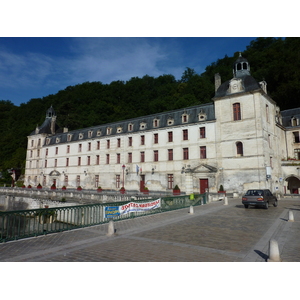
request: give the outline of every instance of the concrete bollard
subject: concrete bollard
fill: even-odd
[[[224,200],[224,205],[228,205],[228,199],[225,195]]]
[[[190,214],[194,214],[194,210],[193,206],[190,206],[189,214],[190,212]]]
[[[294,216],[292,211],[290,209],[289,212],[289,217],[288,222],[294,222]]]
[[[281,262],[281,260],[279,250],[278,244],[276,240],[272,239],[271,239],[269,243],[269,257],[267,261],[270,262]]]
[[[107,236],[113,236],[115,233],[114,224],[113,220],[110,220],[108,224],[108,231]]]

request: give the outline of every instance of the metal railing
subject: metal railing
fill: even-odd
[[[83,205],[26,210],[10,211],[0,212],[0,243],[3,242],[52,233],[96,225],[109,222],[110,218],[106,216],[105,209],[109,207],[120,207],[131,202],[137,203],[149,203],[158,199],[154,198],[152,199],[107,203],[91,204]],[[207,194],[200,194],[193,197],[188,196],[168,197],[161,198],[160,207],[139,212],[130,212],[130,213],[113,217],[115,221],[151,214],[164,212],[191,206],[201,205],[207,203]]]

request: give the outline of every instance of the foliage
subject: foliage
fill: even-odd
[[[232,78],[232,66],[240,53],[236,52],[232,57],[226,56],[207,66],[202,74],[197,74],[194,69],[188,67],[184,70],[180,80],[176,80],[172,74],[166,74],[156,77],[146,75],[141,78],[133,77],[127,81],[114,81],[109,84],[104,84],[100,82],[86,82],[73,86],[69,86],[55,94],[46,96],[42,98],[33,98],[17,107],[10,100],[0,100],[0,130],[1,134],[0,145],[0,172],[12,168],[24,169],[26,156],[27,137],[37,126],[42,124],[45,119],[46,110],[52,105],[57,113],[57,122],[60,127],[66,127],[71,130],[103,124],[185,107],[210,102],[215,93],[214,82],[214,73],[219,73],[223,82]],[[265,80],[267,83],[268,93],[277,103],[282,110],[299,106],[296,101],[300,98],[300,38],[259,38],[252,41],[242,54],[243,57],[247,58],[251,66],[251,75],[259,81]]]
[[[176,186],[172,189],[175,190],[180,190],[178,186],[179,185],[174,185]]]

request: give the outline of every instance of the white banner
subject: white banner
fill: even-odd
[[[140,203],[132,202],[125,204],[121,206],[105,207],[104,210],[105,214],[105,218],[109,218],[126,214],[133,212],[143,212],[161,207],[161,200],[159,197],[159,199],[149,202]]]

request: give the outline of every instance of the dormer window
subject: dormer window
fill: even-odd
[[[49,145],[50,143],[50,138],[47,138],[46,141],[46,145]]]
[[[207,117],[206,113],[201,110],[198,115],[198,121],[201,121],[199,122],[204,121],[208,118]]]
[[[153,127],[155,128],[159,127],[159,118],[158,120],[157,118],[153,120]]]
[[[174,119],[171,117],[169,117],[167,121],[167,125],[170,126],[172,126],[174,123]]]
[[[56,143],[59,143],[60,142],[60,138],[56,138]]]
[[[67,137],[67,141],[70,142],[72,138],[72,134],[68,134]]]
[[[123,129],[120,125],[118,128],[117,126],[117,133],[122,133]]]
[[[187,123],[188,121],[188,115],[189,114],[185,113],[182,115],[182,123]]]
[[[107,135],[110,135],[112,132],[112,128],[111,127],[107,127],[107,131],[106,129]]]
[[[130,123],[128,125],[128,131],[133,131],[133,125],[134,124]]]
[[[146,125],[148,125],[144,122],[141,122],[140,125],[140,130],[145,130],[146,129]]]
[[[84,136],[83,133],[79,133],[79,139],[83,139]]]
[[[93,134],[93,131],[88,131],[88,138],[91,138]]]
[[[102,133],[100,129],[98,130],[97,131],[97,136],[101,136]]]

